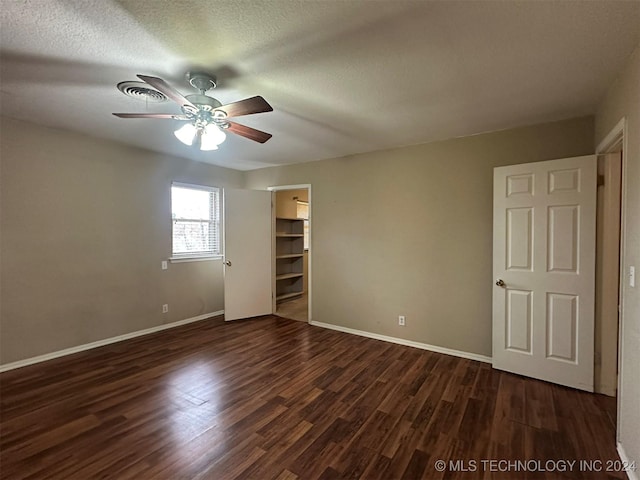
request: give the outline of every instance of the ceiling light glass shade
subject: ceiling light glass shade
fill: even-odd
[[[173,133],[182,143],[188,145],[192,145],[196,137],[197,131],[196,126],[190,123],[187,123]]]
[[[221,143],[226,139],[226,135],[218,126],[214,124],[210,124],[205,127],[201,135],[200,150],[216,150]]]

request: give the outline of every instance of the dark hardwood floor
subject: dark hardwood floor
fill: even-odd
[[[622,472],[589,472],[585,465],[606,470],[608,461],[618,460],[610,412],[616,400],[492,370],[490,365],[314,327],[298,322],[271,316],[225,324],[219,317],[0,374],[1,402],[0,475],[3,479],[26,478],[247,479],[489,479],[626,478]],[[559,473],[560,461],[590,461]],[[522,461],[519,469],[500,462],[508,459]],[[438,458],[447,462],[442,473],[435,468]]]

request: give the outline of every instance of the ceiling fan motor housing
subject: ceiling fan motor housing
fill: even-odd
[[[191,85],[199,90],[203,93],[209,89],[216,88],[217,84],[216,81],[216,77],[205,72],[187,72],[187,78]]]
[[[223,105],[217,99],[207,96],[203,94],[194,94],[186,96],[187,99],[200,108],[207,111],[212,111],[218,108]]]
[[[214,123],[221,127],[224,127],[226,115],[224,111],[217,109],[222,106],[221,102],[214,98],[201,94],[194,94],[186,96],[189,101],[198,107],[198,111],[194,111],[188,106],[182,106],[183,112],[193,117],[196,126],[203,127],[209,124]]]

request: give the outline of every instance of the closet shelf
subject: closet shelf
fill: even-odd
[[[301,291],[297,291],[299,292],[293,292],[280,295],[276,297],[276,301],[278,301],[293,297],[302,295],[305,292]]]
[[[304,276],[303,275],[303,273],[299,272],[301,273],[288,273],[284,274],[276,275],[276,280],[281,280],[295,278]]]
[[[275,278],[275,293],[276,301],[281,301],[302,295],[304,291],[304,219],[298,219],[277,217],[275,228],[275,270],[274,274]]]
[[[305,255],[300,253],[301,254],[295,253],[297,254],[288,254],[278,255],[277,254],[276,259],[298,258],[302,257]]]

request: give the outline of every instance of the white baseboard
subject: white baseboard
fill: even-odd
[[[64,356],[115,343],[129,339],[150,334],[216,316],[224,314],[224,310],[204,314],[174,322],[109,338],[61,350],[30,358],[13,362],[8,364],[0,365],[0,373]]]
[[[617,444],[617,450],[621,460],[624,465],[631,465],[633,461],[628,458],[622,445],[619,441]],[[638,469],[640,469],[640,465],[636,465],[636,470],[627,469],[625,472],[629,480],[640,480],[638,476]]]
[[[492,363],[492,358],[488,356],[441,347],[424,343],[368,332],[316,321],[310,321],[311,325],[357,335],[365,337],[421,349],[444,354],[487,363]]]

